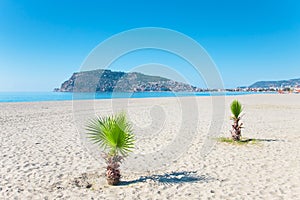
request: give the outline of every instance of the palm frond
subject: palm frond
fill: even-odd
[[[238,119],[242,111],[242,107],[241,103],[237,100],[234,100],[231,104],[230,109],[231,107],[232,116],[233,114],[232,118],[234,119]]]
[[[114,116],[103,117],[99,117],[96,119],[90,121],[86,128],[88,132],[88,138],[99,145],[103,150],[109,150],[109,154],[116,155],[120,154],[123,156],[127,156],[128,153],[131,152],[134,147],[134,143],[135,141],[131,124],[127,120],[125,113],[121,113]]]

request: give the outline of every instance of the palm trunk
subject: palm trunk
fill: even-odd
[[[239,122],[240,118],[236,118],[238,119],[234,119],[234,124],[232,126],[231,134],[234,141],[240,141],[241,135],[242,122],[240,125]]]
[[[121,176],[120,171],[119,169],[121,160],[123,159],[122,156],[108,154],[108,155],[105,156],[107,164],[106,173],[107,183],[110,185],[118,185],[120,181]]]
[[[107,169],[106,173],[107,183],[110,185],[118,185],[118,184],[120,181],[121,175],[119,169],[115,169],[108,166]]]

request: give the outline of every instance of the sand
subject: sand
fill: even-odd
[[[0,103],[0,150],[0,199],[158,199],[300,199],[300,95],[294,94],[286,95],[266,94],[264,95],[250,95],[221,98],[213,97],[220,102],[224,101],[225,108],[222,104],[213,106],[211,97],[196,97],[139,99],[119,100],[114,102],[108,100],[86,101],[74,103],[76,112],[74,112],[72,101],[27,103]],[[121,172],[123,176],[121,186],[108,186],[103,175],[106,165],[100,160],[96,159],[92,149],[86,148],[77,131],[81,125],[78,119],[91,113],[106,115],[125,108],[134,128],[137,139],[136,149],[133,155],[125,162]],[[245,128],[242,132],[244,137],[259,139],[255,144],[238,145],[217,142],[215,137],[222,137],[231,136],[229,132],[231,125],[229,109],[230,102],[237,97],[244,105],[244,113],[243,120]],[[81,105],[93,105],[80,107],[81,111],[76,110]],[[176,135],[178,140],[173,140]]]

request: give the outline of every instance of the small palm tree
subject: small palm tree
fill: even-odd
[[[134,141],[135,141],[131,125],[127,120],[126,116],[123,112],[119,114],[114,116],[102,117],[97,117],[97,119],[91,120],[89,124],[87,125],[88,137],[90,139],[95,143],[99,144],[104,151],[104,158],[106,162],[107,166],[106,171],[106,175],[107,181],[109,185],[117,185],[120,181],[121,176],[119,168],[122,160],[131,152],[134,147]]]
[[[231,119],[233,120],[232,130],[231,131],[232,139],[236,141],[239,141],[241,138],[241,131],[243,123],[241,123],[239,124],[240,119],[241,119],[242,107],[241,103],[237,100],[234,100],[231,104],[231,111],[232,115]]]

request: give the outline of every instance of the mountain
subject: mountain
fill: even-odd
[[[260,81],[253,84],[248,87],[250,88],[268,88],[272,87],[279,88],[291,87],[300,86],[300,78],[296,79],[285,80],[275,81]]]
[[[155,91],[166,91],[183,92],[181,91],[190,92],[199,91],[200,89],[190,85],[165,78],[157,76],[151,76],[140,73],[134,72],[127,73],[108,70],[99,69],[99,70],[86,71],[73,73],[73,75],[58,88],[54,89],[54,91],[61,92],[125,92],[132,92]]]

